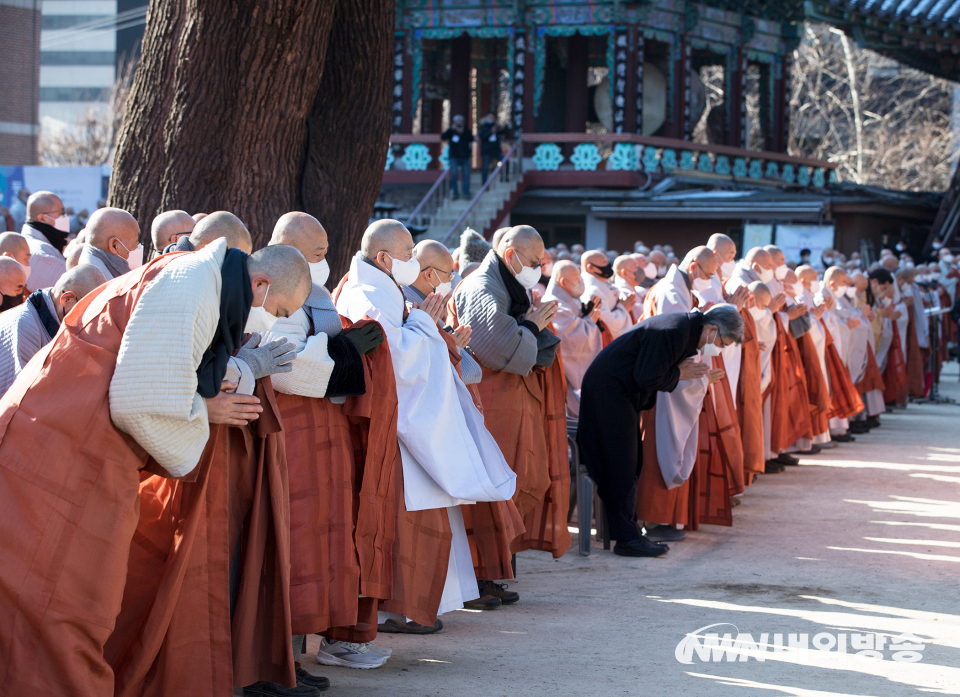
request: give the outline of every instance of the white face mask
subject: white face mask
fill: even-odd
[[[65,215],[60,215],[54,222],[53,227],[62,232],[69,233],[70,231],[70,222],[69,217]]]
[[[774,272],[772,269],[764,268],[759,272],[759,276],[762,283],[766,284],[771,282],[774,278]]]
[[[712,287],[710,280],[699,278],[695,278],[692,283],[694,290],[698,292],[704,292],[708,290]]]
[[[811,282],[810,291],[814,295],[818,293],[821,289],[819,280],[815,280]]]
[[[792,284],[792,290],[795,297],[803,295],[805,289],[802,283],[798,282]]]
[[[131,250],[124,245],[118,238],[117,240],[122,247],[129,253],[127,257],[128,267],[132,270],[138,268],[143,265],[143,245],[139,244],[135,249]]]
[[[855,298],[857,293],[855,286],[845,286],[843,291],[846,296],[851,299]]]
[[[585,283],[581,280],[576,284],[572,290],[571,297],[578,298],[582,297],[586,290]]]
[[[311,279],[313,285],[322,286],[325,284],[329,276],[329,266],[325,258],[318,262],[309,263]]]
[[[410,285],[415,282],[421,270],[419,263],[415,257],[406,261],[402,261],[392,257],[392,265],[391,274],[396,283],[401,286]]]
[[[517,260],[521,265],[521,270],[517,273],[515,275],[516,280],[526,289],[530,289],[539,282],[541,275],[539,268],[534,268],[523,265],[518,256]],[[510,266],[512,272],[513,270],[512,262]]]
[[[647,279],[653,279],[657,277],[658,272],[658,268],[656,264],[650,261],[643,270],[645,275]]]
[[[260,307],[252,307],[249,314],[244,330],[245,333],[263,333],[268,332],[272,329],[278,318],[264,309],[264,305],[269,292],[269,284]]]
[[[452,286],[452,282],[442,282],[435,286],[430,281],[428,276],[428,282],[434,289],[434,291],[442,297],[446,297],[451,291]],[[432,269],[437,276],[438,281],[439,279],[439,275],[436,269]]]
[[[786,275],[789,270],[786,265],[781,264],[775,268],[774,273],[776,279],[782,282]]]
[[[29,279],[30,271],[30,265],[31,264],[28,263],[24,264],[20,264],[24,271],[27,278]]]
[[[748,309],[755,321],[759,321],[769,315],[769,311],[766,307],[762,309],[754,306]]]
[[[953,263],[954,259],[954,257],[952,254],[948,254],[941,257],[941,261],[946,263],[949,264]]]
[[[893,303],[893,299],[888,297],[884,297],[881,301],[882,306],[886,307],[890,307]]]
[[[736,268],[736,261],[730,261],[729,262],[725,262],[720,265],[720,269],[721,277],[725,279],[730,278],[734,272]]]
[[[702,352],[704,357],[715,357],[721,355],[721,348],[714,343],[711,342],[704,345]]]

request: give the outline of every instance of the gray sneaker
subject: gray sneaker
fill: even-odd
[[[370,669],[380,667],[387,661],[387,657],[370,652],[365,644],[332,641],[324,637],[321,641],[320,647],[316,655],[317,662],[323,665],[347,667],[361,669]]]
[[[645,528],[645,535],[651,542],[676,542],[685,539],[686,535],[686,531],[677,529],[673,527],[664,525],[656,525],[654,526]]]

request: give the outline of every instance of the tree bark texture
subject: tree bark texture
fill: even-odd
[[[240,4],[224,0],[151,0],[140,60],[117,149],[109,196],[110,204],[130,211],[140,221],[144,246],[150,248],[149,223],[161,211],[180,208],[191,213],[228,210],[239,216],[251,231],[255,248],[266,245],[276,220],[287,211],[307,210],[327,226],[335,260],[355,251],[379,191],[389,135],[392,36],[395,18],[393,0],[248,0]]]

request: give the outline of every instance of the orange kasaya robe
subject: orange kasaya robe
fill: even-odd
[[[285,646],[291,634],[289,583],[290,541],[289,497],[284,433],[269,377],[256,382],[255,393],[264,409],[259,419],[242,428],[214,425],[197,470],[197,481],[175,480],[143,472],[140,487],[141,516],[130,549],[126,587],[115,630],[105,646],[105,656],[116,673],[116,696],[195,694],[232,696],[234,687],[264,680],[294,686],[293,655]],[[230,574],[232,562],[240,579],[231,620]]]
[[[731,496],[745,491],[744,472],[744,457],[738,416],[728,378],[725,376],[710,387],[710,395],[704,400],[704,411],[708,412],[708,425],[712,438],[721,442],[722,446],[717,451],[721,458]],[[713,369],[727,370],[722,356],[712,357]]]
[[[137,442],[114,427],[109,413],[108,391],[126,325],[145,288],[176,255],[170,253],[99,287],[74,306],[52,341],[39,351],[0,401],[0,536],[4,547],[0,581],[0,694],[106,697],[114,695],[114,674],[103,649],[115,627],[126,583],[131,544],[140,518],[139,490],[142,472],[150,457]],[[274,488],[277,471],[270,467],[275,476],[258,490],[273,497],[265,505],[258,532],[282,543],[283,534],[276,525],[286,506],[281,484]],[[276,666],[287,667],[278,678],[292,680],[292,654],[279,645],[259,654],[250,671],[276,659]],[[230,655],[213,655],[208,644],[200,658],[227,667]],[[275,604],[273,618],[289,612],[279,597],[262,597]],[[252,569],[261,548],[244,560]],[[200,466],[190,476],[199,482],[206,468]],[[232,682],[231,668],[223,679]],[[195,582],[206,590],[204,578]]]
[[[906,405],[907,397],[922,398],[925,392],[924,380],[927,363],[919,345],[916,328],[917,319],[915,315],[914,304],[911,300],[907,305],[909,320],[906,359],[907,383],[898,396],[898,403]],[[927,321],[926,315],[921,321]]]
[[[837,350],[831,333],[821,317],[820,321],[826,336],[826,351],[825,360],[830,382],[832,411],[828,414],[829,418],[850,419],[864,409],[863,402]]]
[[[958,328],[957,324],[954,320],[952,314],[948,311],[941,315],[941,322],[938,327],[941,332],[939,348],[939,359],[940,363],[947,362],[950,360],[948,343],[957,341],[958,336],[957,334]],[[938,294],[940,306],[942,308],[948,309],[952,308],[952,303],[949,293],[942,284],[938,284]],[[931,327],[931,332],[939,325],[935,322]],[[942,368],[938,366],[937,372],[939,374]]]
[[[754,320],[748,309],[744,308],[740,313],[744,323],[744,338],[736,399],[736,412],[739,423],[743,455],[743,466],[745,482],[749,486],[754,474],[764,473],[765,461],[762,414],[763,396],[761,388],[761,370],[760,349]]]
[[[312,634],[339,627],[376,630],[376,601],[390,599],[393,586],[393,551],[396,531],[395,464],[399,454],[396,431],[398,409],[395,380],[388,346],[382,345],[363,358],[365,394],[347,398],[343,404],[296,395],[276,394],[285,426],[291,488],[291,600],[294,634]],[[348,319],[340,318],[346,330],[354,326]]]
[[[570,484],[569,463],[566,434],[565,395],[566,391],[561,354],[558,348],[556,361],[548,368],[536,366],[526,376],[490,369],[482,365],[482,380],[476,386],[484,417],[484,424],[497,443],[507,463],[517,476],[516,487],[513,503],[525,529],[523,535],[513,540],[510,547],[513,553],[529,549],[550,551],[556,559],[569,550],[571,539],[566,524]],[[460,326],[453,300],[448,303],[449,317],[452,327]],[[494,530],[500,526],[490,518],[484,527]],[[489,573],[506,572],[502,561]],[[465,525],[470,529],[474,522],[465,518]],[[473,526],[474,534],[483,527]]]
[[[812,430],[814,436],[829,432],[828,422],[832,407],[829,388],[822,370],[815,342],[808,331],[797,342],[800,351],[801,361],[805,378]],[[816,321],[814,317],[811,321]]]
[[[891,320],[893,331],[893,338],[887,356],[887,361],[883,373],[884,386],[883,395],[885,403],[895,402],[901,389],[907,385],[907,373],[898,326],[896,320]]]
[[[805,373],[800,357],[800,350],[796,341],[788,330],[785,330],[779,317],[774,316],[777,338],[772,357],[772,379],[768,389],[771,396],[771,431],[770,448],[776,454],[788,448],[801,438],[813,438],[813,431]]]
[[[872,346],[868,342],[867,347],[867,366],[861,380],[855,384],[858,391],[862,396],[874,390],[885,390],[884,378],[879,369]]]

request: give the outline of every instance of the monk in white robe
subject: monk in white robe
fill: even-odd
[[[827,342],[826,329],[819,321],[826,311],[826,305],[821,296],[818,304],[816,297],[820,290],[818,274],[811,266],[801,265],[795,271],[797,281],[794,285],[795,295],[795,300],[809,308],[809,312],[812,318],[810,330],[808,334],[814,345],[818,362],[828,393],[832,394],[832,388],[830,383],[826,360]],[[832,443],[829,427],[829,419],[827,419],[827,430],[814,434],[813,442],[823,448],[834,448],[836,444]]]
[[[350,271],[337,299],[337,312],[355,322],[369,316],[384,328],[394,365],[399,403],[398,433],[403,471],[404,501],[407,511],[446,508],[453,536],[446,580],[437,614],[461,608],[464,602],[480,597],[459,504],[481,501],[503,501],[513,496],[517,477],[509,468],[463,382],[450,361],[448,346],[436,324],[446,308],[446,298],[432,292],[419,307],[407,311],[400,286],[414,282],[420,271],[410,233],[400,222],[382,219],[372,224],[363,235],[361,250],[351,263]]]
[[[617,338],[635,324],[631,312],[636,302],[636,294],[632,292],[624,293],[613,287],[610,281],[614,274],[613,264],[609,263],[605,254],[597,249],[583,254],[581,261],[582,278],[585,284],[585,291],[580,300],[585,304],[595,298],[601,300],[601,321],[611,337],[606,343]]]
[[[568,414],[575,419],[579,417],[580,392],[583,376],[590,364],[603,347],[601,332],[598,323],[602,309],[602,301],[595,298],[593,308],[585,308],[580,298],[584,293],[584,284],[579,270],[575,264],[565,260],[556,263],[544,300],[557,302],[557,310],[553,320],[553,326],[562,342],[564,374],[567,382],[566,406]]]
[[[629,255],[621,255],[614,260],[613,265],[614,275],[613,279],[615,288],[619,293],[621,298],[628,298],[632,295],[637,297],[630,311],[631,317],[634,325],[640,319],[643,313],[642,301],[646,294],[646,289],[641,288],[637,285],[643,276],[636,259]]]

